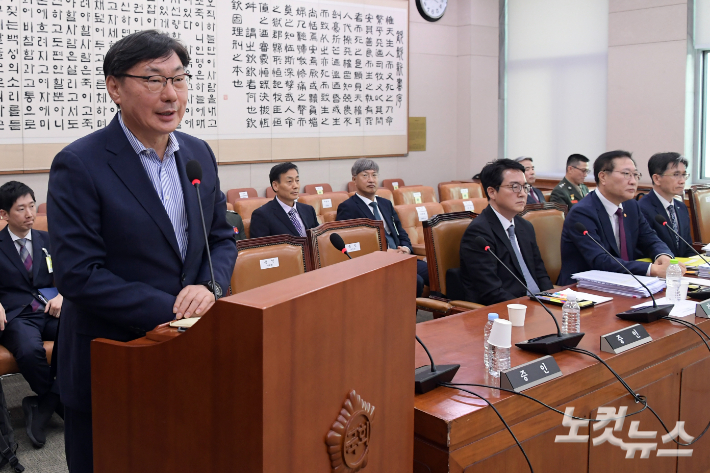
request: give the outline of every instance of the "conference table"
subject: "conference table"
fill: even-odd
[[[649,409],[625,419],[621,425],[613,421],[605,427],[620,427],[610,433],[624,442],[616,446],[608,441],[595,445],[593,439],[601,436],[605,430],[586,423],[578,431],[578,435],[587,435],[589,439],[573,443],[555,443],[556,435],[570,435],[570,428],[562,425],[563,416],[523,397],[491,388],[462,386],[491,402],[510,426],[525,450],[535,472],[702,472],[710,470],[710,434],[683,450],[693,449],[691,457],[657,456],[657,449],[676,449],[675,442],[663,443],[664,429]],[[710,387],[710,353],[696,333],[678,323],[663,319],[644,325],[652,341],[616,355],[600,351],[600,336],[635,324],[615,317],[617,313],[649,299],[614,296],[613,300],[581,311],[581,328],[585,335],[577,347],[593,352],[620,374],[633,390],[644,396],[669,429],[673,430],[677,421],[684,421],[685,433],[697,437],[710,421],[710,403],[706,402]],[[439,386],[434,390],[415,397],[414,471],[418,473],[511,471],[524,472],[530,470],[521,451],[494,411],[480,398],[459,390]],[[507,320],[507,304],[515,303],[527,305],[525,326],[512,328],[512,344],[556,331],[553,321],[538,303],[525,297],[418,324],[416,333],[427,346],[437,364],[461,364],[452,382],[499,386],[499,379],[489,376],[483,366],[483,333],[488,313],[496,313]],[[572,406],[577,417],[596,418],[598,407],[628,407],[628,414],[643,408],[602,364],[589,356],[569,351],[553,354],[563,376],[523,391],[528,395],[562,411]],[[537,359],[544,355],[524,351],[512,345],[511,367]],[[657,443],[645,459],[637,450],[632,458],[626,458],[629,443]],[[657,431],[655,438],[630,438],[629,433],[633,421],[639,421],[636,431]],[[682,319],[698,324],[706,332],[710,331],[709,320],[691,315]],[[415,367],[429,364],[426,352],[417,344]],[[561,325],[562,307],[547,304]],[[613,295],[579,288],[583,292],[607,296]]]

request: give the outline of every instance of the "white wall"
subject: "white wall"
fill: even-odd
[[[592,160],[604,151],[606,146],[608,14],[608,2],[597,0],[542,0],[508,0],[507,114],[506,119],[506,157],[513,159],[522,155],[534,157],[537,176],[556,177],[564,175],[566,158],[572,153],[581,153]]]

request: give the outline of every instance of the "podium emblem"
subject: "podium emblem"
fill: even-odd
[[[374,413],[374,406],[364,401],[353,389],[345,401],[339,414],[326,437],[326,442],[331,461],[331,469],[333,473],[346,473],[357,472],[367,466],[372,429],[372,421]]]

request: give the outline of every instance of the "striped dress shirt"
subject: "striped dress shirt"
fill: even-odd
[[[179,150],[179,145],[173,133],[169,133],[169,141],[162,162],[154,149],[145,147],[125,125],[119,112],[119,122],[132,147],[139,157],[144,168],[160,199],[173,226],[182,260],[185,259],[188,242],[188,225],[183,192],[178,172],[174,153]]]

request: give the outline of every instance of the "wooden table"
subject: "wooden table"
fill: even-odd
[[[617,296],[612,301],[581,312],[581,328],[586,334],[579,346],[600,356],[638,393],[647,396],[648,402],[671,430],[679,419],[685,421],[685,431],[692,436],[698,436],[710,420],[710,405],[704,401],[710,389],[710,353],[695,333],[679,324],[664,320],[644,325],[654,341],[617,355],[600,352],[600,336],[633,324],[617,318],[615,314],[646,300]],[[529,470],[524,458],[510,435],[493,411],[484,401],[461,391],[441,387],[415,398],[414,472],[524,472]],[[657,457],[653,451],[648,459],[624,458],[626,452],[608,443],[592,447],[592,439],[603,432],[583,426],[578,433],[589,436],[589,443],[555,443],[555,435],[567,435],[570,429],[561,425],[563,417],[527,399],[493,389],[468,387],[495,405],[521,442],[536,472],[599,472],[618,471],[701,472],[710,469],[710,433],[692,446],[693,453],[691,458]],[[521,298],[481,309],[418,324],[417,333],[431,351],[437,364],[457,363],[462,365],[452,382],[498,385],[498,379],[488,376],[483,367],[483,329],[489,312],[495,312],[507,319],[507,303],[523,303],[528,307],[525,327],[513,327],[513,343],[555,332],[555,327],[549,316],[536,302]],[[594,418],[597,408],[603,406],[629,406],[629,413],[640,409],[625,389],[600,362],[581,354],[566,351],[553,355],[564,376],[524,391],[529,395],[561,410],[573,406],[575,415]],[[622,430],[613,434],[626,442],[658,442],[658,449],[674,448],[674,443],[662,444],[661,437],[665,431],[649,410],[625,420]],[[639,431],[659,431],[655,440],[629,439],[628,434],[631,421],[640,421]],[[542,356],[512,347],[511,366],[516,366]],[[429,364],[424,350],[417,346],[415,366]],[[710,329],[710,322],[690,315],[684,319],[699,324],[707,333]],[[561,307],[549,306],[551,310],[561,324]]]

